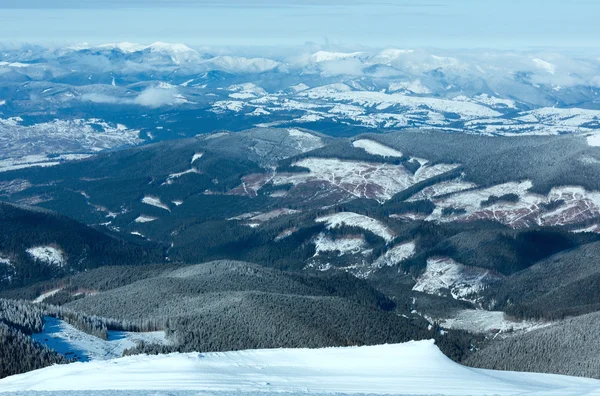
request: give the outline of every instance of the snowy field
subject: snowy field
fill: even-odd
[[[431,340],[400,344],[360,347],[313,349],[280,349],[239,351],[235,352],[175,354],[155,356],[140,355],[112,360],[54,366],[0,380],[0,392],[19,392],[45,391],[41,394],[63,395],[78,394],[64,391],[107,391],[95,394],[142,395],[266,395],[272,392],[283,392],[294,395],[307,394],[339,395],[350,394],[426,395],[584,395],[600,394],[600,380],[553,375],[494,371],[468,368],[455,363],[443,355]]]
[[[140,333],[119,331],[108,331],[108,340],[104,340],[81,331],[61,320],[46,316],[44,319],[44,325],[43,332],[39,333],[33,335],[33,339],[46,346],[69,358],[73,358],[83,362],[87,361],[112,359],[121,357],[126,349],[133,348],[141,341],[151,344],[167,344],[168,342],[165,338],[165,333],[161,331]]]

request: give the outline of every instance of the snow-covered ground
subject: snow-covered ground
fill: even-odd
[[[499,280],[499,276],[492,274],[490,271],[475,267],[468,267],[456,262],[450,258],[446,257],[428,258],[425,272],[418,278],[413,290],[436,295],[444,296],[449,294],[456,299],[465,299],[472,298],[478,293],[485,289],[488,285]]]
[[[589,146],[598,147],[600,147],[600,133],[595,133],[587,136],[587,142]]]
[[[320,233],[314,238],[315,250],[315,256],[318,256],[322,252],[333,252],[337,251],[340,256],[347,254],[357,254],[365,251],[367,245],[366,242],[362,236],[356,236],[342,237],[334,239],[331,238],[324,233]]]
[[[321,138],[310,133],[302,131],[298,129],[288,129],[288,133],[289,137],[295,140],[297,150],[304,153],[322,147],[324,144]]]
[[[390,242],[394,237],[392,230],[380,221],[366,216],[351,212],[341,212],[317,218],[315,222],[326,222],[328,228],[335,228],[343,225],[353,227],[359,227],[369,231],[383,238],[386,242]]]
[[[360,148],[371,154],[386,157],[402,157],[402,153],[399,151],[375,141],[368,139],[360,139],[353,142],[353,147]]]
[[[63,251],[57,247],[51,246],[36,246],[26,250],[27,254],[29,254],[33,259],[47,264],[61,267],[65,265],[66,260]]]
[[[62,288],[58,288],[43,293],[41,294],[31,302],[35,303],[39,303],[44,301],[45,299],[54,295],[62,290]]]
[[[70,358],[74,358],[80,361],[105,360],[117,358],[123,356],[123,352],[127,349],[135,347],[138,342],[145,342],[151,344],[164,344],[168,342],[163,331],[140,333],[131,332],[113,331],[108,331],[108,340],[104,340],[81,331],[61,320],[50,317],[45,317],[43,332],[32,335],[33,339],[45,345],[63,355]]]
[[[142,223],[151,222],[157,220],[157,218],[144,215],[139,215],[134,221],[137,223]]]
[[[467,368],[452,361],[442,354],[431,340],[400,344],[359,347],[312,349],[276,349],[213,353],[198,353],[149,356],[144,355],[127,357],[114,360],[58,365],[10,377],[0,380],[0,392],[23,391],[53,391],[63,395],[68,390],[88,391],[93,390],[110,390],[111,394],[136,395],[135,391],[146,390],[157,396],[179,391],[199,391],[214,395],[255,395],[284,392],[291,395],[320,394],[455,395],[589,395],[600,393],[600,380],[544,374],[505,372]]]
[[[596,218],[600,215],[600,191],[588,191],[578,186],[563,186],[553,187],[546,197],[529,191],[533,186],[530,180],[520,182],[510,182],[485,188],[460,191],[432,199],[436,206],[434,212],[426,219],[432,221],[454,221],[458,220],[469,221],[485,219],[497,221],[514,228],[523,228],[533,226],[554,226],[580,223]],[[499,201],[486,206],[481,204],[492,196],[500,197],[510,193],[519,198],[515,201]],[[444,209],[460,209],[461,212],[445,215]],[[555,204],[558,206],[549,210],[544,208]]]
[[[276,174],[270,179],[274,185],[326,184],[334,190],[338,190],[351,197],[374,199],[382,203],[390,199],[397,193],[406,189],[412,185],[452,170],[458,166],[454,164],[423,165],[413,174],[401,165],[371,162],[342,160],[334,158],[305,158],[294,163],[293,165],[309,169],[309,173],[286,173]],[[372,153],[383,153],[387,156],[391,155],[389,150],[394,150],[385,146],[375,146],[370,143],[366,145]]]
[[[455,329],[464,330],[475,333],[486,333],[493,332],[501,334],[506,332],[525,331],[530,331],[539,328],[549,326],[549,322],[522,320],[524,321],[513,321],[506,318],[504,312],[500,311],[490,311],[478,309],[467,309],[457,312],[452,318],[442,319],[438,321],[441,326],[448,329]]]
[[[132,130],[121,124],[111,124],[99,119],[92,118],[88,119],[57,120],[29,125],[19,117],[0,118],[0,169],[7,170],[18,169],[31,166],[49,166],[56,165],[64,161],[82,159],[88,157],[93,153],[117,147],[132,146],[143,143],[139,136],[139,130]]]
[[[47,167],[59,165],[67,161],[72,161],[79,160],[91,157],[93,154],[62,154],[58,156],[36,155],[30,155],[8,158],[0,160],[0,172],[4,172],[33,167]]]
[[[387,251],[374,262],[372,266],[379,268],[386,266],[394,266],[411,257],[415,254],[416,250],[415,243],[411,241],[395,246]]]
[[[141,202],[146,204],[160,208],[165,210],[170,211],[170,208],[160,200],[160,198],[152,196],[144,196]]]

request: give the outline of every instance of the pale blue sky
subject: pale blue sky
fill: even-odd
[[[463,48],[483,47],[488,48],[569,47],[597,47],[600,40],[600,0],[434,0],[428,1],[292,0],[220,0],[0,0],[0,41],[59,42],[87,42],[91,44],[119,41],[149,43],[154,41],[181,42],[194,46],[297,45],[309,42],[372,46]]]

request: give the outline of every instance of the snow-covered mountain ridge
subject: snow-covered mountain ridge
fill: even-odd
[[[150,45],[119,43],[96,46],[83,45],[64,48],[48,48],[33,46],[0,48],[0,116],[25,116],[32,113],[41,114],[95,112],[86,106],[127,106],[137,110],[203,110],[206,117],[235,117],[237,122],[249,126],[303,125],[314,129],[323,124],[383,129],[430,128],[490,135],[530,135],[590,132],[600,127],[600,58],[587,54],[566,53],[559,51],[525,51],[509,53],[498,51],[455,51],[428,49],[363,49],[356,51],[309,47],[267,52],[259,49],[191,48],[185,45],[158,42]],[[243,85],[255,87],[249,90],[238,90]],[[158,134],[150,130],[149,140]],[[125,124],[132,129],[138,126]]]

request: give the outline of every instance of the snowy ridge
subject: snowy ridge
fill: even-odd
[[[541,395],[558,394],[582,395],[600,391],[600,381],[590,379],[544,374],[505,372],[467,368],[453,362],[442,354],[432,341],[415,341],[402,344],[359,347],[312,349],[285,349],[251,350],[234,352],[174,354],[153,356],[139,355],[114,360],[53,366],[0,380],[0,392],[20,391],[111,390],[129,391],[133,390],[178,391],[188,390],[256,394],[260,392],[284,392],[297,395],[315,393],[330,394],[445,395],[512,395],[533,394]]]

